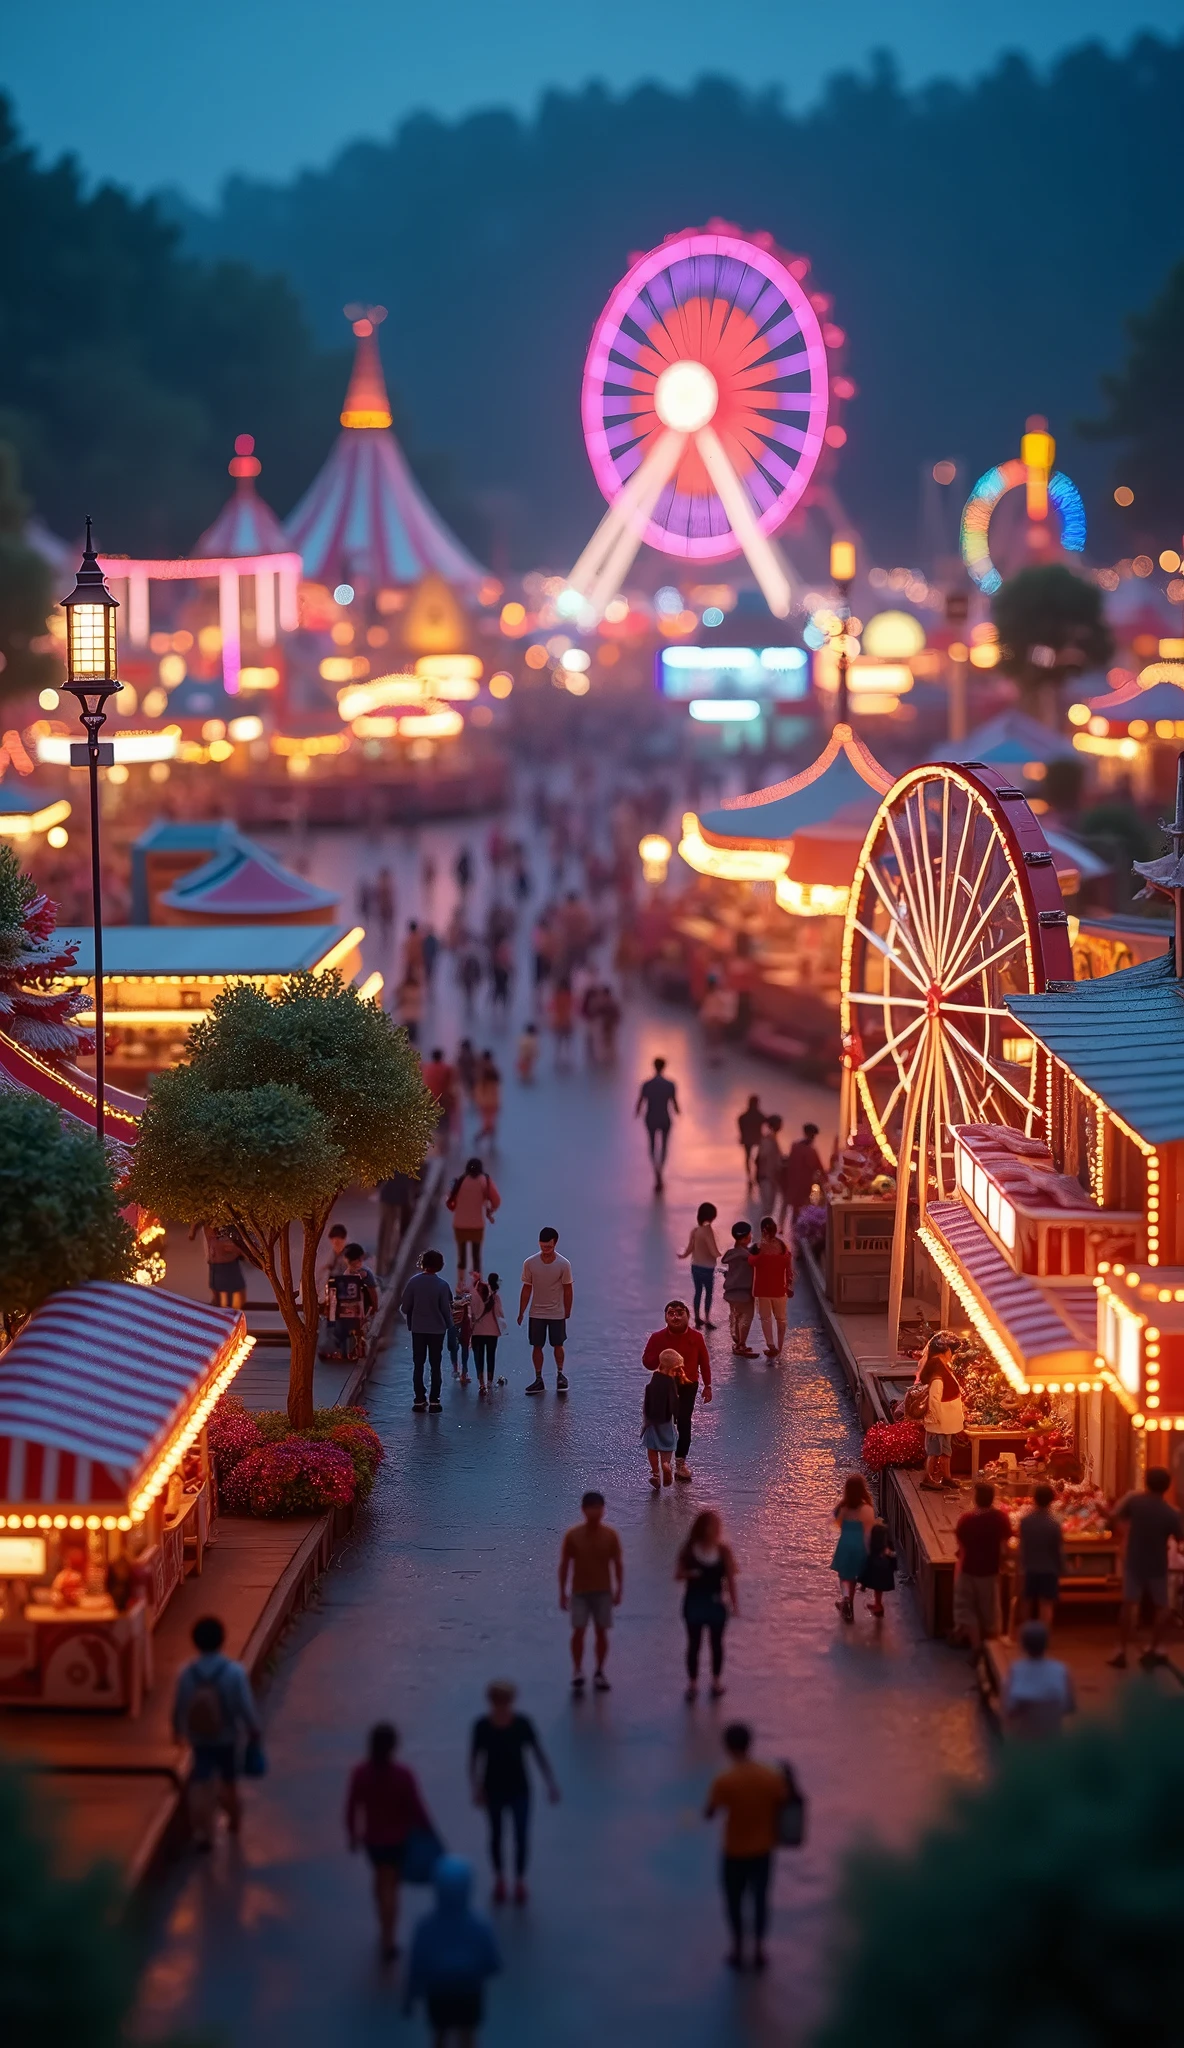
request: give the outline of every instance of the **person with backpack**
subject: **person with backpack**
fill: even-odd
[[[381,1955],[384,1962],[397,1957],[396,1934],[400,1886],[408,1841],[418,1832],[439,1839],[413,1772],[394,1759],[398,1744],[397,1730],[389,1723],[379,1723],[370,1730],[367,1760],[353,1768],[348,1783],[344,1815],[347,1840],[351,1853],[364,1846],[373,1871],[373,1891],[380,1932]]]
[[[736,1971],[744,1967],[743,1907],[746,1894],[752,1894],[754,1926],[753,1968],[760,1970],[766,1966],[767,1903],[773,1851],[779,1844],[779,1819],[791,1793],[784,1771],[751,1758],[752,1731],[745,1723],[735,1722],[724,1728],[723,1742],[730,1764],[712,1783],[704,1812],[708,1820],[721,1810],[726,1814],[721,1871],[726,1910],[733,1942],[725,1962]]]
[[[358,1243],[347,1243],[344,1248],[345,1270],[330,1276],[328,1291],[330,1342],[332,1346],[328,1356],[352,1361],[362,1357],[364,1350],[366,1321],[378,1308],[378,1291],[374,1274],[365,1264],[365,1248]]]
[[[179,1673],[174,1698],[172,1721],[175,1736],[192,1751],[187,1800],[195,1846],[205,1852],[212,1848],[215,1811],[220,1801],[231,1833],[237,1835],[242,1823],[238,1789],[240,1732],[246,1737],[247,1751],[242,1761],[251,1775],[261,1775],[261,1726],[246,1668],[223,1654],[226,1630],[218,1617],[208,1616],[198,1619],[191,1632],[196,1655]]]
[[[422,1998],[436,2048],[455,2040],[459,2048],[471,2048],[484,2016],[484,1988],[486,1980],[501,1969],[501,1956],[491,1925],[471,1909],[472,1870],[466,1860],[447,1854],[438,1861],[433,1878],[437,1905],[417,1926],[412,1943],[404,2009],[408,2015]]]
[[[938,1331],[929,1340],[920,1358],[916,1378],[905,1397],[905,1417],[922,1422],[924,1430],[925,1475],[920,1484],[922,1491],[959,1490],[950,1472],[953,1438],[965,1427],[961,1388],[950,1363],[962,1341],[955,1332]]]
[[[466,1255],[470,1256],[474,1274],[480,1274],[485,1230],[500,1205],[500,1194],[479,1157],[473,1156],[467,1162],[463,1173],[454,1181],[445,1205],[452,1214],[454,1239],[456,1244],[458,1283],[462,1280],[466,1269]]]
[[[499,1291],[500,1275],[491,1272],[487,1280],[475,1276],[471,1293],[472,1313],[472,1347],[477,1374],[479,1395],[483,1396],[493,1390],[498,1339],[506,1330],[505,1314]]]

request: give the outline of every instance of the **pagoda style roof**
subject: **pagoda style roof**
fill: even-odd
[[[372,588],[415,583],[432,571],[467,591],[475,591],[486,578],[486,573],[449,530],[419,488],[391,428],[391,412],[374,330],[383,310],[376,308],[352,323],[358,349],[341,419],[342,431],[321,470],[286,522],[286,544],[301,553],[305,578],[333,587],[343,581],[365,580]]]
[[[879,800],[893,785],[894,779],[847,724],[836,724],[826,748],[806,769],[778,784],[728,801],[700,817],[699,830],[706,843],[723,848],[786,850],[786,844],[803,828],[824,825],[857,804],[866,810],[869,791]]]
[[[235,491],[212,524],[200,537],[192,552],[199,557],[218,557],[255,556],[288,552],[290,545],[279,518],[257,492],[255,480],[262,466],[254,453],[254,439],[249,435],[239,435],[235,442],[235,454],[229,466],[229,473],[236,481]]]
[[[1070,738],[1043,725],[1018,708],[1008,708],[978,728],[964,739],[934,750],[931,755],[933,760],[960,763],[980,762],[990,765],[1007,765],[1037,762],[1047,765],[1050,761],[1078,759]]]
[[[256,922],[297,921],[310,924],[328,922],[326,915],[337,908],[338,896],[319,888],[288,869],[266,851],[250,841],[238,838],[216,851],[208,862],[183,876],[159,898],[160,907],[182,921],[192,918],[208,923],[241,920]]]
[[[1155,1146],[1184,1139],[1184,985],[1177,980],[1171,951],[1164,955],[1095,979],[1071,983],[1051,992],[1007,997],[1007,1006],[1026,1030],[1144,1141]]]
[[[138,978],[193,976],[213,978],[280,976],[315,971],[351,932],[346,924],[274,925],[241,922],[227,925],[164,926],[146,925],[103,926],[104,979],[116,976]],[[93,932],[89,926],[62,930],[59,936],[78,947],[73,974],[89,978],[94,972]]]

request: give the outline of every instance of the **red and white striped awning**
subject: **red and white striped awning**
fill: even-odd
[[[162,1289],[123,1283],[94,1282],[53,1295],[34,1315],[0,1359],[0,1505],[11,1510],[100,1508],[124,1514],[205,1398],[231,1379],[252,1345],[241,1312],[202,1305]]]

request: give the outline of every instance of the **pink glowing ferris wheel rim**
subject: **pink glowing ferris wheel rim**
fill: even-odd
[[[751,500],[759,527],[774,534],[800,502],[824,449],[829,405],[828,352],[812,300],[779,254],[736,232],[687,231],[639,258],[619,284],[596,324],[585,365],[581,406],[586,445],[599,488],[613,503],[660,430],[652,390],[662,368],[683,356],[708,362],[720,391],[719,409],[713,423]],[[742,552],[726,514],[691,445],[656,505],[643,539],[659,551],[696,560],[724,560]]]

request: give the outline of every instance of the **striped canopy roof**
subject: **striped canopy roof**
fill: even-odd
[[[725,801],[721,807],[701,815],[701,836],[710,845],[722,848],[780,849],[806,826],[818,827],[847,811],[852,804],[865,805],[870,792],[878,799],[892,787],[894,780],[847,724],[836,724],[826,748],[806,769],[777,785]]]
[[[364,580],[372,587],[413,584],[433,570],[461,589],[474,592],[487,577],[429,504],[414,479],[390,425],[390,410],[376,342],[369,319],[355,323],[358,345],[353,376],[342,414],[342,431],[319,474],[286,522],[287,544],[301,553],[305,578],[327,585]]]
[[[245,1345],[245,1318],[240,1312],[203,1305],[163,1290],[124,1283],[95,1282],[55,1294],[37,1311],[0,1359],[0,1500],[10,1508],[101,1508],[126,1513],[131,1496],[203,1393]]]

